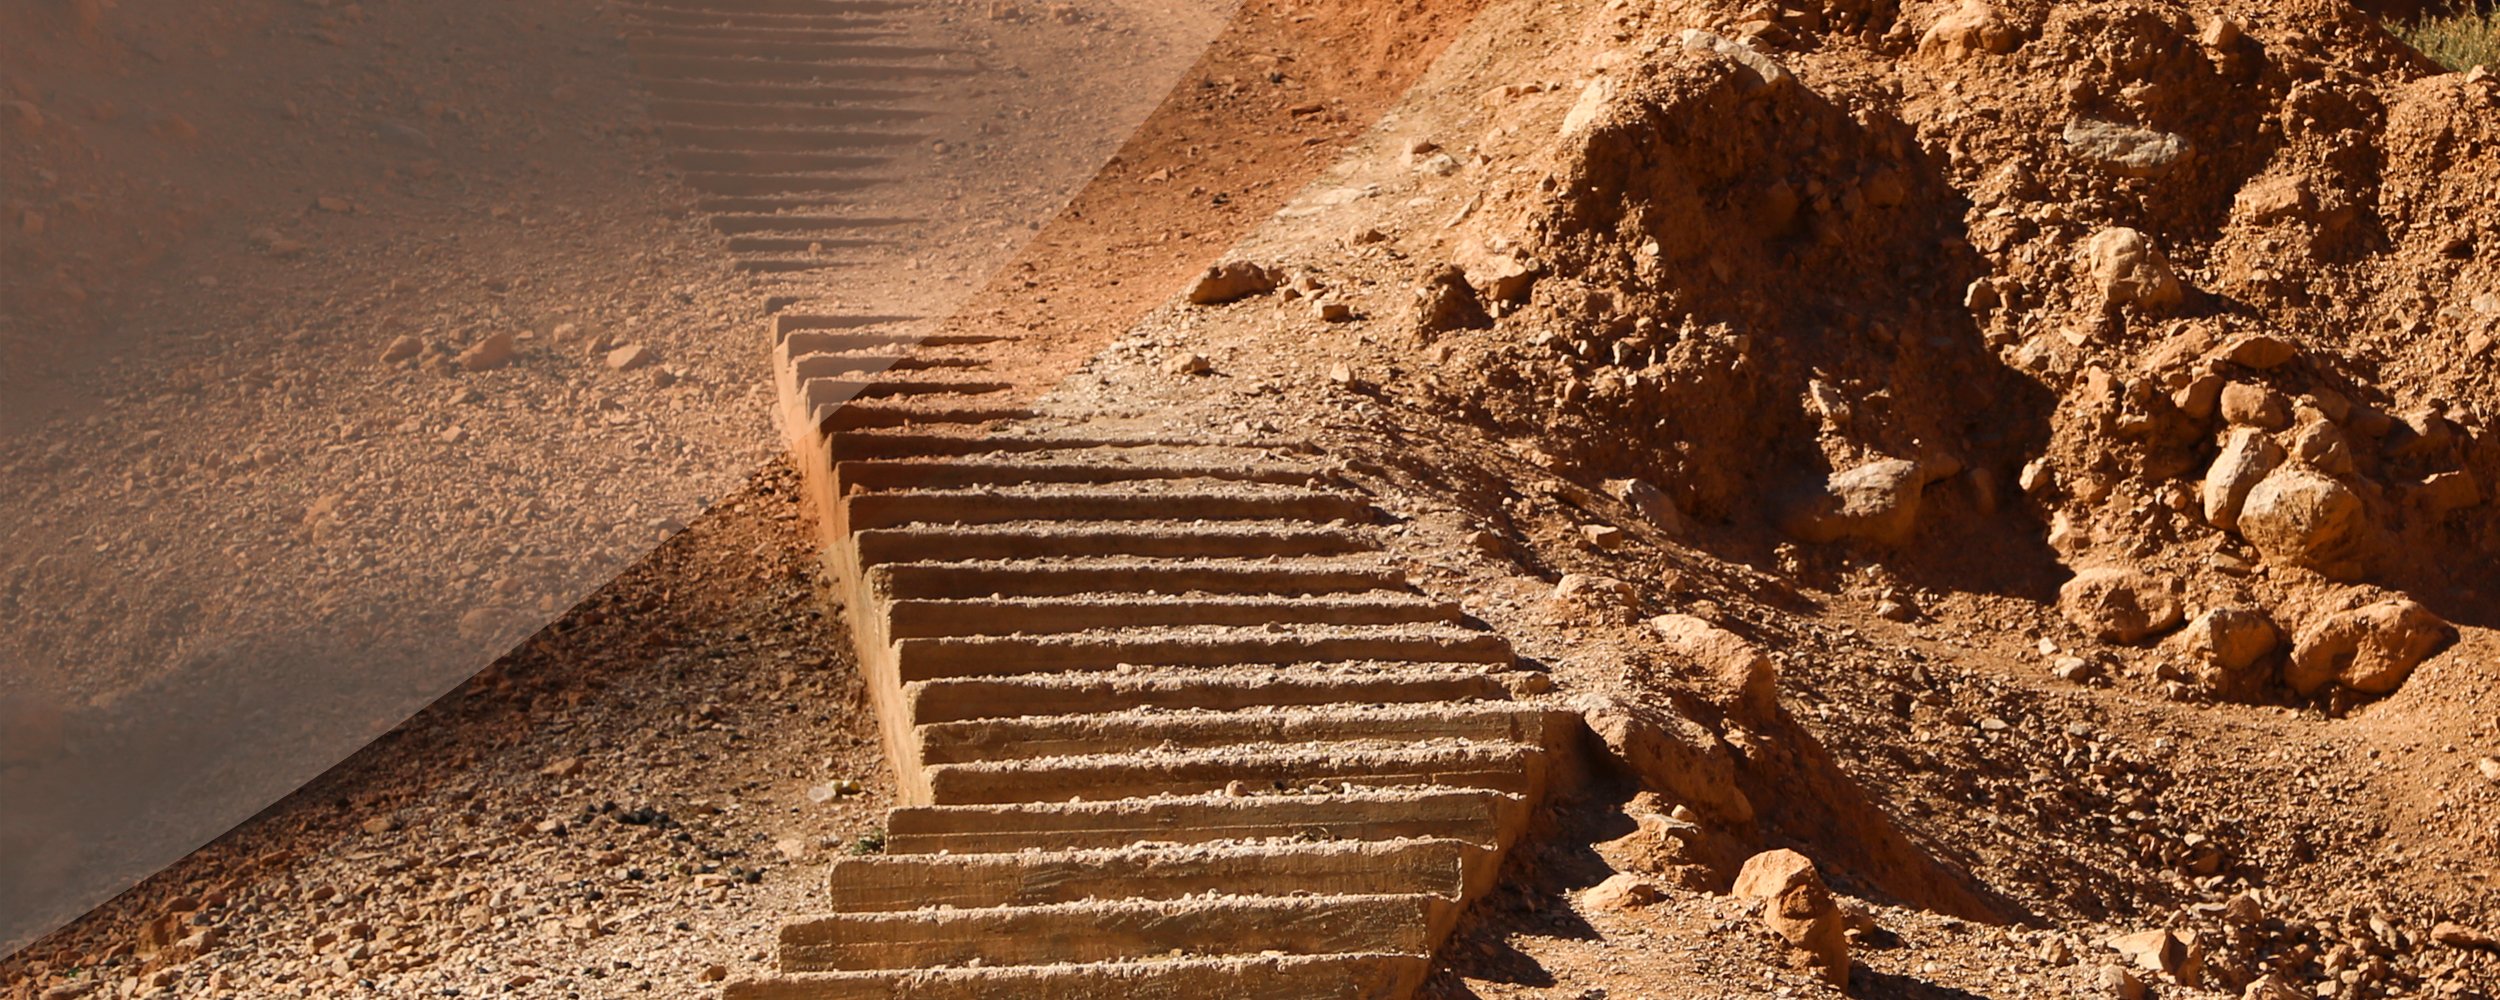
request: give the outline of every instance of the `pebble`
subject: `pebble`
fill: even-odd
[[[511,363],[517,355],[517,340],[511,332],[498,332],[487,337],[461,352],[455,362],[466,371],[479,372],[500,368]]]
[[[648,365],[656,360],[656,353],[646,346],[638,344],[629,344],[615,349],[608,353],[605,360],[608,367],[620,371],[631,371]]]
[[[423,352],[424,342],[417,337],[404,335],[393,340],[379,357],[382,363],[394,363],[415,358]]]
[[[2485,757],[2476,762],[2476,767],[2481,776],[2487,781],[2500,786],[2500,760],[2492,757]]]

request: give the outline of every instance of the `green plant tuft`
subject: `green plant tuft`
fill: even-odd
[[[2397,32],[2404,41],[2450,70],[2461,71],[2484,65],[2500,73],[2500,8],[2486,5],[2461,5],[2459,9],[2443,14],[2429,14],[2409,24],[2397,25]]]

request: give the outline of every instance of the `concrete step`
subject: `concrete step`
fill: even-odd
[[[1381,591],[1305,597],[1255,596],[1163,596],[1116,594],[1051,597],[894,601],[886,607],[889,636],[898,638],[1059,633],[1122,627],[1455,624],[1462,619],[1458,606],[1417,595]]]
[[[1268,708],[1418,704],[1508,700],[1512,695],[1502,676],[1483,664],[1361,664],[1215,668],[1190,666],[929,681],[907,686],[904,695],[913,721],[923,726],[983,719],[1001,719],[1139,710],[1224,712]]]
[[[1046,843],[1056,849],[1121,848],[1144,844],[1201,844],[1231,841],[1452,839],[1488,847],[1499,846],[1507,818],[1525,807],[1521,795],[1478,789],[1358,789],[1338,793],[1229,796],[1219,794],[1069,803],[907,807],[889,813],[886,846],[888,854],[953,853],[999,853]]]
[[[1315,484],[1326,470],[1316,464],[1279,462],[1243,456],[1232,461],[1119,462],[1061,452],[1048,455],[918,459],[853,460],[836,463],[836,480],[843,488],[947,490],[986,486],[1011,486],[1035,484],[1073,484],[1100,485],[1158,480],[1194,479],[1304,486]]]
[[[851,538],[862,564],[875,565],[905,561],[1016,560],[1042,558],[1130,556],[1172,559],[1256,559],[1268,557],[1325,556],[1369,551],[1370,541],[1352,529],[1317,526],[1301,520],[1211,522],[1164,521],[1069,524],[1061,522],[1026,522],[977,526],[903,527],[860,531]]]
[[[932,118],[932,113],[915,109],[876,105],[767,104],[747,102],[655,100],[648,104],[649,113],[657,121],[682,124],[723,126],[734,125],[781,128],[808,128],[906,126]]]
[[[670,80],[705,80],[729,82],[825,83],[881,83],[908,78],[961,77],[975,72],[968,63],[944,64],[913,58],[883,58],[861,57],[815,61],[656,55],[635,58],[636,71],[650,78]]]
[[[1064,596],[1095,593],[1228,594],[1309,595],[1407,589],[1404,574],[1365,554],[1333,557],[1258,559],[1167,559],[1122,557],[961,561],[923,561],[877,564],[867,573],[873,591],[889,600]],[[913,530],[944,530],[914,524]]]
[[[1235,746],[1173,751],[1138,752],[933,765],[923,769],[935,805],[960,805],[1117,800],[1163,794],[1193,794],[1238,788],[1253,792],[1283,792],[1320,787],[1425,787],[1476,788],[1525,793],[1541,775],[1541,748],[1520,744],[1440,740],[1429,744],[1343,743]]]
[[[1036,906],[829,915],[786,924],[780,934],[779,965],[783,973],[925,968],[969,963],[1019,965],[1221,955],[1366,953],[1429,954],[1434,943],[1426,938],[1437,910],[1454,904],[1431,894],[1337,896],[1205,896],[1172,900],[1110,900]]]
[[[1138,962],[944,968],[904,972],[786,974],[772,979],[732,983],[725,993],[726,1000],[1087,1000],[1387,1000],[1409,996],[1429,971],[1426,955],[1332,954],[1170,959]]]
[[[851,913],[905,911],[934,906],[953,907],[1033,906],[1096,899],[1168,899],[1213,892],[1257,891],[1271,895],[1425,893],[1456,900],[1462,893],[1466,866],[1486,849],[1456,840],[1349,841],[1078,851],[1029,850],[1012,853],[957,855],[887,855],[839,858],[828,873],[827,898],[834,910]]]
[[[929,135],[904,129],[867,129],[803,128],[662,123],[660,129],[663,139],[679,148],[745,152],[804,152],[857,153],[886,152],[928,141]]]
[[[1545,744],[1545,712],[1498,702],[1386,705],[1339,705],[1233,712],[1122,711],[1102,713],[982,719],[917,725],[915,732],[923,764],[976,763],[1165,750],[1356,741],[1414,743],[1447,738],[1486,743]]]
[[[1256,489],[1205,480],[1178,480],[1165,483],[1143,482],[1091,486],[1080,484],[1009,490],[901,490],[843,497],[853,531],[907,524],[971,524],[1037,520],[1085,521],[1198,519],[1227,520],[1297,518],[1314,521],[1368,520],[1372,510],[1365,496],[1338,491],[1272,487]]]
[[[1354,660],[1439,663],[1468,662],[1507,665],[1515,659],[1508,642],[1497,634],[1445,627],[1402,628],[1314,626],[1286,632],[1236,628],[1108,630],[1043,636],[986,636],[900,639],[895,644],[896,670],[904,683],[945,678],[1117,669],[1123,666],[1281,664]]]

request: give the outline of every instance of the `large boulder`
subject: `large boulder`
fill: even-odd
[[[1811,860],[1796,851],[1783,849],[1758,854],[1744,863],[1731,892],[1741,899],[1761,900],[1763,923],[1781,940],[1792,962],[1813,970],[1831,984],[1845,989],[1851,965],[1845,918]]]
[[[2331,577],[2345,578],[2357,573],[2357,563],[2368,524],[2362,498],[2338,481],[2305,468],[2288,466],[2273,471],[2252,487],[2241,507],[2236,526],[2240,534],[2269,562],[2314,570]]]
[[[1925,486],[1936,477],[1922,464],[1904,459],[1882,459],[1828,476],[1823,492],[1790,512],[1782,526],[1791,534],[1808,542],[1825,543],[1854,539],[1895,546],[1908,542],[1916,528]]]
[[[2398,689],[2420,663],[2452,640],[2455,631],[2448,623],[2417,602],[2399,596],[2324,617],[2299,632],[2284,679],[2299,694],[2312,696],[2333,683],[2363,694],[2385,695]]]
[[[2251,669],[2280,646],[2281,636],[2278,628],[2264,612],[2245,608],[2223,607],[2209,610],[2189,623],[2180,638],[2182,645],[2202,662],[2204,678],[2212,687],[2232,687],[2245,680]]]
[[[2172,582],[2124,567],[2085,568],[2060,588],[2060,610],[2069,621],[2107,642],[2133,644],[2177,626],[2182,620],[2182,610]]]

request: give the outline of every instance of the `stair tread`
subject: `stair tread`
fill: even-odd
[[[726,1000],[886,1000],[903,995],[919,1000],[1161,1000],[1312,1000],[1316,998],[1403,995],[1426,972],[1428,956],[1340,952],[1323,955],[1189,957],[1091,963],[1059,963],[1033,966],[995,965],[904,971],[785,973],[770,979],[734,982],[727,989]]]

